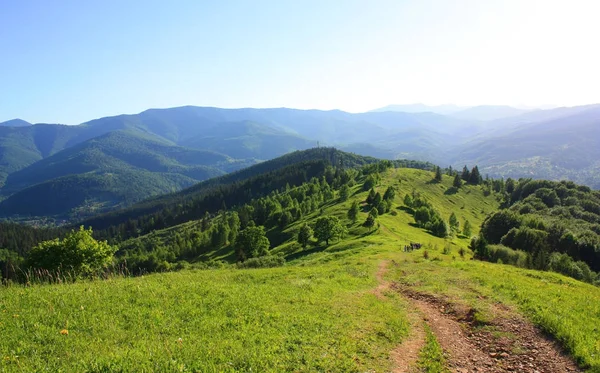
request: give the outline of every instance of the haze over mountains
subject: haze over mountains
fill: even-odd
[[[466,108],[449,105],[430,107],[422,105],[402,105],[387,107],[364,113],[353,114],[337,110],[328,111],[285,109],[226,109],[190,106],[166,109],[151,109],[138,114],[100,118],[75,126],[52,124],[33,124],[17,119],[0,124],[0,192],[4,200],[0,204],[0,216],[36,216],[79,217],[132,204],[151,196],[177,191],[201,181],[297,150],[323,145],[332,146],[359,154],[391,159],[403,158],[429,161],[445,166],[459,167],[478,164],[483,175],[559,179],[566,178],[595,187],[600,188],[600,105],[593,105],[545,110],[527,110],[504,106],[481,106]]]

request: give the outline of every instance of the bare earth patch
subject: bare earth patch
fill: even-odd
[[[423,319],[428,323],[444,351],[450,370],[458,373],[477,372],[510,372],[539,373],[582,372],[570,357],[564,353],[558,344],[520,316],[515,314],[504,307],[498,306],[493,308],[494,318],[482,324],[475,319],[476,310],[452,304],[440,298],[420,293],[401,285],[395,283],[390,286],[404,295],[422,314]]]
[[[418,311],[414,310],[409,313],[409,317],[411,326],[411,332],[407,339],[405,340],[391,352],[390,356],[393,362],[393,373],[400,373],[417,372],[416,365],[420,351],[423,347],[425,343],[425,333],[423,325],[423,319]],[[384,299],[383,292],[390,289],[390,283],[385,281],[384,277],[388,270],[388,261],[381,261],[376,274],[378,285],[372,292],[380,299]],[[393,260],[391,264],[396,264]]]

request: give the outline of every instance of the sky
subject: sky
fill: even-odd
[[[271,1],[189,0],[158,1],[150,0],[0,0],[0,121],[19,118],[32,122],[75,124],[103,116],[140,112],[147,109],[189,105],[226,107],[283,107],[361,112],[392,104],[415,103],[473,105],[487,104],[572,106],[600,102],[600,51],[598,47],[600,2],[579,0],[412,0],[275,0]]]

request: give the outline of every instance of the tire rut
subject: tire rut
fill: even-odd
[[[444,351],[448,367],[453,372],[463,373],[480,372],[512,372],[537,373],[582,372],[570,357],[565,354],[557,343],[545,335],[533,325],[503,306],[493,306],[494,319],[489,323],[481,324],[476,321],[476,310],[450,303],[442,299],[417,292],[407,287],[394,283],[390,287],[403,294],[422,315],[423,319],[430,327]]]

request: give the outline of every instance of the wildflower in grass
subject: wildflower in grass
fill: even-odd
[[[62,329],[60,332],[61,335],[68,335],[69,333],[70,332],[66,329]]]
[[[13,316],[14,318],[18,318],[20,316],[18,314],[14,314]]]

